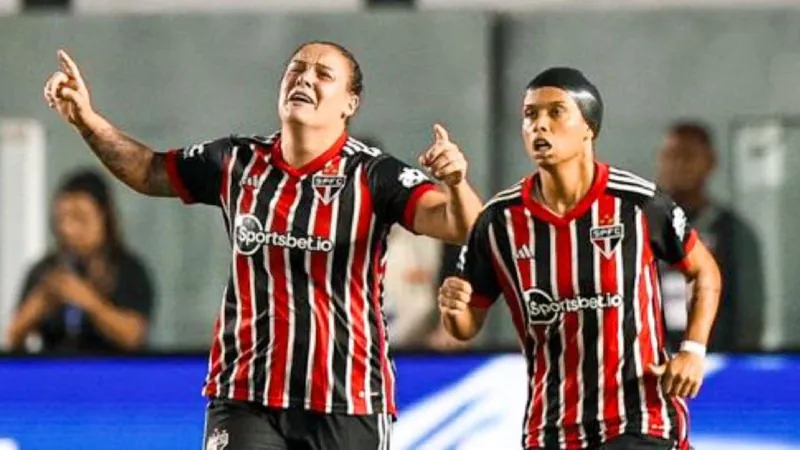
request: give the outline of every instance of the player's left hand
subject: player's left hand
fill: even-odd
[[[457,144],[450,140],[449,134],[445,128],[438,124],[434,125],[434,142],[419,158],[419,163],[424,167],[436,178],[452,188],[462,183],[466,178],[467,168],[467,161]]]
[[[650,365],[650,372],[661,377],[662,387],[667,395],[695,398],[698,394],[704,377],[704,358],[699,355],[690,352],[682,351],[665,364],[659,365]]]

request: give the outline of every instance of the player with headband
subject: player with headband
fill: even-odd
[[[529,82],[523,98],[522,136],[526,152],[537,165],[534,172],[487,203],[477,221],[461,256],[459,276],[446,279],[439,291],[439,305],[444,325],[453,336],[464,341],[476,336],[497,296],[504,294],[528,365],[529,397],[525,413],[523,444],[524,449],[688,449],[686,397],[695,397],[701,387],[706,343],[716,315],[721,283],[716,262],[688,223],[684,212],[653,183],[639,176],[595,160],[595,142],[602,126],[603,102],[598,89],[578,70],[560,67],[546,70]],[[676,356],[667,354],[656,260],[661,259],[680,268],[694,285],[686,335]]]

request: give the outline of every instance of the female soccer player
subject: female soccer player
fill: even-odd
[[[112,173],[136,191],[153,196],[179,196],[185,203],[202,203],[220,207],[233,246],[230,276],[216,323],[204,393],[209,399],[205,449],[387,449],[390,418],[395,412],[393,367],[389,360],[381,301],[385,237],[395,222],[413,231],[451,242],[463,242],[482,205],[466,179],[467,161],[442,127],[436,125],[434,143],[419,160],[441,183],[439,188],[422,172],[347,135],[347,124],[359,108],[363,75],[354,56],[339,44],[312,41],[301,46],[291,57],[282,79],[277,105],[281,122],[279,131],[268,137],[226,137],[159,154],[130,137],[94,111],[86,85],[75,63],[63,52],[59,52],[61,67],[45,85],[45,99],[73,126]]]
[[[530,381],[523,436],[525,449],[655,449],[688,448],[687,429],[688,415],[684,397],[697,395],[702,380],[705,348],[717,309],[721,280],[713,258],[690,227],[682,210],[650,181],[595,160],[594,142],[602,124],[603,104],[598,90],[578,70],[552,67],[530,81],[523,98],[522,136],[526,151],[538,166],[533,174],[489,201],[477,220],[462,256],[460,277],[447,278],[440,289],[439,302],[445,328],[455,337],[465,341],[480,330],[488,308],[502,292],[506,298],[528,366]],[[674,359],[666,351],[656,259],[664,260],[680,268],[694,283],[694,295],[686,337]]]

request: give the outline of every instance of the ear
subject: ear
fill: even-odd
[[[356,95],[351,95],[346,107],[344,114],[346,118],[353,117],[356,113],[360,104],[360,97]]]
[[[595,136],[595,134],[591,127],[587,124],[586,125],[586,135],[585,135],[583,140],[586,141],[593,141]]]

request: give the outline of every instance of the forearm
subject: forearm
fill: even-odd
[[[448,197],[443,209],[444,219],[447,229],[447,242],[459,245],[465,242],[472,226],[481,211],[482,203],[475,190],[471,187],[467,181],[465,181],[454,187],[444,185],[443,189]]]
[[[41,321],[47,311],[47,300],[44,293],[35,290],[31,293],[30,297],[23,302],[19,310],[12,320],[9,326],[6,338],[6,344],[9,349],[14,350],[22,348],[24,341],[27,336]]]
[[[688,323],[685,335],[685,339],[706,345],[717,314],[720,300],[721,288],[721,279],[717,270],[707,270],[700,272],[694,280],[692,296],[688,317]]]
[[[135,351],[142,348],[145,341],[147,325],[145,321],[137,313],[121,310],[105,299],[97,297],[92,301],[86,311],[92,322],[103,336],[116,344],[122,349],[129,351]]]
[[[101,115],[93,113],[90,117],[85,118],[76,128],[84,140],[107,168],[121,181],[136,191],[150,196],[170,196],[174,195],[168,182],[164,165],[164,155],[154,151],[144,144],[127,135],[116,127]]]

